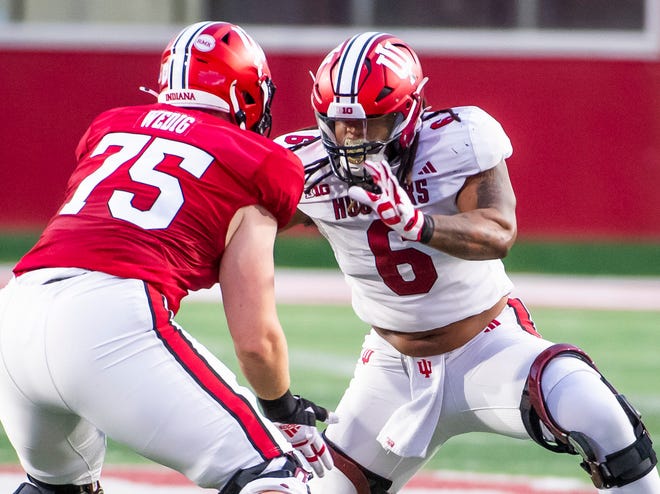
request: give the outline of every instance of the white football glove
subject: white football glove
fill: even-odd
[[[316,427],[298,424],[276,423],[277,426],[293,447],[303,455],[317,476],[322,477],[325,475],[325,471],[332,469],[334,465],[330,452],[321,435]]]
[[[406,239],[428,243],[432,236],[434,223],[431,215],[425,215],[419,210],[415,208],[406,192],[401,186],[392,172],[388,163],[384,160],[377,162],[367,160],[363,164],[380,190],[380,193],[371,192],[359,186],[351,186],[348,191],[349,197],[360,203],[371,207],[379,216],[382,222]]]
[[[292,446],[303,455],[313,470],[319,477],[323,477],[326,471],[332,469],[334,464],[330,451],[315,425],[317,421],[329,424],[338,422],[336,414],[301,397],[288,392],[277,400],[268,400],[258,399],[265,416],[274,422]]]

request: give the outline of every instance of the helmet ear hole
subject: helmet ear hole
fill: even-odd
[[[245,91],[243,91],[242,94],[244,100],[246,104],[251,105],[255,103],[255,101],[251,94]]]
[[[376,102],[377,102],[385,98],[394,91],[391,87],[384,86],[379,93],[376,98]]]

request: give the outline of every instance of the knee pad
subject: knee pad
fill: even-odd
[[[310,494],[306,484],[311,475],[302,467],[303,463],[298,459],[295,453],[290,453],[285,456],[276,458],[247,469],[239,470],[229,481],[219,494],[258,494],[262,492],[271,490],[288,494]]]
[[[655,467],[657,460],[648,431],[641,420],[641,416],[627,400],[600,373],[594,363],[585,352],[574,346],[566,344],[555,344],[539,354],[531,366],[529,375],[522,396],[520,409],[523,422],[528,433],[533,440],[550,451],[575,455],[579,454],[583,459],[581,466],[590,476],[595,486],[600,489],[624,486],[643,477]],[[596,457],[590,439],[580,431],[567,431],[561,428],[550,415],[542,393],[541,382],[543,371],[551,360],[559,356],[568,356],[576,358],[584,362],[598,373],[601,380],[614,395],[627,416],[633,428],[636,439],[632,444],[618,451],[606,456],[605,461],[599,462]],[[543,428],[550,432],[552,439],[548,439],[544,433]]]
[[[82,485],[75,485],[71,484],[63,485],[54,485],[39,481],[28,475],[29,482],[22,483],[14,493],[15,494],[103,494],[103,490],[98,482]]]

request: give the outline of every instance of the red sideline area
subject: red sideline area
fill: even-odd
[[[484,475],[454,472],[429,472],[418,475],[406,485],[402,494],[547,494],[592,494],[597,491],[585,484],[576,480],[564,480],[553,478],[534,478],[510,476]],[[179,494],[190,494],[213,491],[195,487],[189,480],[179,473],[157,466],[108,466],[103,472],[103,483],[108,494],[128,494],[134,492],[147,492],[148,488],[153,488],[155,492],[170,492]],[[11,492],[22,480],[22,471],[19,466],[7,465],[0,465],[0,490]]]

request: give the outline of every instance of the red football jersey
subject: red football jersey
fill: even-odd
[[[77,166],[69,180],[63,206],[51,220],[37,243],[19,262],[14,270],[16,275],[42,267],[77,267],[104,272],[121,277],[141,279],[156,287],[167,298],[170,309],[177,311],[181,300],[189,291],[210,287],[218,281],[218,272],[229,222],[238,209],[247,205],[261,205],[273,214],[281,227],[288,223],[295,210],[303,189],[303,170],[300,160],[292,153],[268,139],[204,112],[160,104],[112,109],[98,116],[83,136],[76,151]]]

